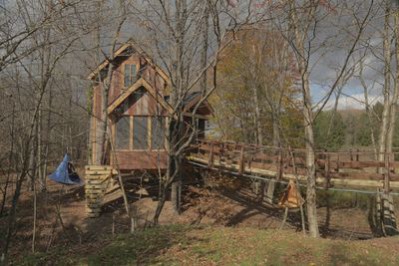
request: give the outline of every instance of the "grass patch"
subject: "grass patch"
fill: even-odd
[[[59,250],[54,250],[49,254],[38,254],[25,257],[15,264],[32,265],[48,264],[65,265],[195,265],[201,264],[246,265],[380,265],[398,265],[399,257],[395,251],[399,246],[399,238],[384,239],[361,241],[349,241],[309,238],[301,234],[275,230],[264,230],[245,228],[172,226],[163,226],[127,235],[121,235],[113,239],[104,240],[100,246],[95,248],[70,251],[66,253]]]

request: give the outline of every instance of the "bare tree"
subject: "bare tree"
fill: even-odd
[[[315,182],[315,151],[314,132],[313,128],[315,117],[325,106],[333,93],[338,87],[343,85],[343,82],[347,68],[351,65],[351,58],[364,31],[369,21],[374,2],[372,0],[367,7],[365,15],[359,12],[359,3],[354,3],[349,7],[346,2],[338,2],[333,5],[327,1],[316,1],[312,0],[299,2],[290,0],[275,6],[273,10],[283,10],[287,15],[280,14],[283,18],[274,17],[281,32],[288,42],[292,50],[295,55],[296,63],[300,78],[298,85],[302,93],[302,109],[304,121],[305,141],[306,148],[307,184],[307,216],[309,227],[310,235],[317,238],[319,234],[317,219],[316,189]],[[351,17],[355,20],[354,28],[356,33],[349,36],[350,41],[346,52],[339,67],[337,67],[336,76],[329,86],[328,92],[316,112],[314,110],[312,98],[311,83],[311,73],[318,61],[313,58],[316,54],[324,56],[322,49],[331,48],[327,40],[332,39],[336,42],[339,39],[337,34],[332,38],[324,36],[325,40],[324,42],[319,30],[323,22],[333,19],[336,21],[340,16],[340,12],[348,12]]]
[[[197,128],[194,114],[198,108],[216,88],[216,64],[219,58],[220,51],[229,44],[229,40],[223,38],[228,27],[237,23],[237,18],[231,14],[232,6],[224,1],[206,1],[198,2],[186,0],[168,1],[161,0],[157,1],[145,1],[144,5],[136,9],[137,19],[145,22],[146,28],[149,32],[143,46],[152,56],[166,71],[170,79],[170,98],[169,102],[173,110],[167,122],[166,129],[168,164],[165,176],[160,178],[160,188],[159,202],[153,222],[157,223],[165,201],[166,195],[171,187],[172,199],[175,210],[179,213],[182,181],[182,163],[185,152],[195,138]],[[184,114],[184,100],[194,91],[199,92],[201,96],[192,113],[192,130],[188,132],[183,132]],[[135,38],[135,42],[143,44],[143,39]]]

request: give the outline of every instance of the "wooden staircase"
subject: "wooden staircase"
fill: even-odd
[[[114,191],[116,186],[112,176],[116,174],[116,172],[111,166],[87,165],[85,168],[85,177],[86,183],[85,187],[86,201],[86,212],[90,218],[98,217],[100,214],[106,192],[107,192],[111,187]]]

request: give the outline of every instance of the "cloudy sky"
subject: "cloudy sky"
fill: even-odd
[[[356,38],[359,28],[359,22],[366,18],[365,27],[350,59],[344,75],[348,78],[343,82],[338,104],[338,109],[364,109],[365,105],[364,88],[364,84],[367,88],[369,104],[373,105],[377,102],[382,100],[382,90],[384,82],[383,71],[384,66],[383,61],[382,39],[384,18],[384,9],[383,0],[374,2],[372,7],[369,11],[371,1],[364,1],[354,0],[343,2],[338,0],[342,5],[341,9],[337,9],[335,13],[329,14],[319,25],[317,29],[317,37],[312,48],[311,59],[311,85],[313,101],[315,105],[319,105],[325,98],[341,70],[347,56]],[[336,90],[326,104],[325,108],[330,109],[334,107],[338,90]],[[394,60],[392,60],[392,72],[395,72]],[[392,40],[392,53],[394,56],[394,44]],[[360,78],[364,80],[363,86]]]

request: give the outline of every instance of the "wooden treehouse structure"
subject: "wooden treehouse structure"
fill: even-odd
[[[93,82],[92,107],[92,114],[90,132],[90,146],[91,160],[85,169],[87,208],[89,216],[95,217],[100,214],[104,196],[107,191],[115,190],[114,176],[123,174],[127,176],[135,172],[161,173],[166,170],[168,157],[165,135],[167,121],[174,118],[173,109],[169,102],[171,82],[167,74],[149,58],[146,54],[131,43],[126,43],[115,52],[114,69],[110,84],[108,101],[104,101],[102,93],[105,79],[110,65],[108,61],[104,61],[87,77]],[[213,171],[219,171],[239,177],[247,177],[262,181],[273,179],[290,184],[291,191],[281,203],[282,206],[299,205],[303,200],[294,196],[298,194],[294,185],[306,183],[307,175],[305,149],[286,150],[273,147],[227,142],[221,142],[205,140],[205,122],[213,112],[208,102],[203,102],[193,113],[193,108],[200,102],[201,95],[194,92],[183,98],[184,132],[198,128],[197,136],[186,157],[186,161],[199,168],[203,168]],[[377,222],[386,227],[397,228],[392,197],[388,193],[393,190],[399,191],[399,163],[395,159],[399,154],[385,154],[385,162],[376,161],[373,152],[358,151],[336,152],[317,151],[315,160],[316,170],[316,183],[319,189],[338,189],[372,191],[384,189],[377,193]],[[109,130],[109,144],[104,148],[100,145],[104,133],[103,120],[108,120]],[[196,128],[191,124],[196,122]],[[103,118],[105,112],[107,117]]]
[[[106,79],[110,64],[106,59],[87,78],[93,82],[92,101],[92,111],[90,133],[90,144],[89,151],[92,159],[86,167],[86,182],[87,210],[91,217],[99,215],[104,194],[112,185],[112,176],[119,172],[125,174],[142,171],[151,172],[163,172],[167,166],[167,155],[165,133],[165,126],[168,119],[173,119],[173,109],[169,102],[171,86],[170,78],[149,56],[132,43],[128,42],[122,46],[115,52],[111,82]],[[192,123],[196,123],[197,133],[197,139],[204,138],[205,123],[212,111],[210,105],[205,101],[199,104],[201,97],[199,92],[191,92],[183,100],[184,129],[186,133],[193,128]],[[110,133],[108,145],[103,149],[101,143],[104,132],[103,121],[107,118]],[[109,84],[108,100],[105,107],[103,95],[103,87]],[[108,117],[104,118],[104,107]],[[194,107],[198,108],[193,112]]]

